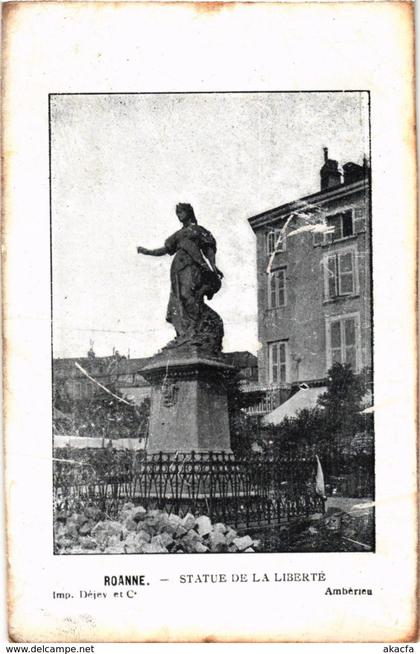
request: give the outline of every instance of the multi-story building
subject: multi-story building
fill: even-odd
[[[112,386],[121,394],[129,398],[136,404],[140,405],[145,398],[150,397],[151,391],[151,386],[141,374],[141,369],[150,360],[146,358],[129,358],[116,352],[107,357],[96,357],[92,349],[86,357],[74,358],[59,358],[53,359],[53,380],[54,392],[75,402],[92,399],[102,393],[101,385],[107,387]],[[252,354],[246,351],[222,353],[225,361],[239,370],[244,386],[257,382],[258,377],[257,358]]]
[[[72,401],[76,401],[92,399],[102,392],[101,385],[107,387],[111,385],[121,393],[131,397],[136,404],[140,404],[145,398],[150,396],[150,386],[138,371],[145,365],[148,359],[141,359],[137,358],[131,359],[116,352],[112,355],[107,357],[96,357],[92,351],[87,357],[73,358],[58,358],[53,360],[53,384],[55,389]]]
[[[304,382],[310,387],[321,386],[327,371],[334,362],[349,363],[356,372],[372,365],[371,235],[370,218],[370,176],[367,159],[360,165],[350,162],[340,169],[337,161],[329,159],[326,147],[323,166],[320,171],[320,190],[310,195],[251,217],[249,222],[256,236],[258,300],[258,333],[261,346],[258,356],[259,386],[268,390],[266,406],[261,405],[259,413],[266,413],[287,398]]]

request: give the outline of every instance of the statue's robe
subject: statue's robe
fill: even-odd
[[[182,228],[169,237],[165,242],[165,247],[168,253],[174,256],[171,268],[171,289],[166,318],[175,328],[178,343],[203,345],[214,351],[220,351],[223,334],[223,324],[221,318],[203,300],[204,296],[210,298],[220,289],[221,283],[219,278],[209,267],[204,257],[209,250],[216,252],[216,241],[208,230],[196,224],[192,224]],[[177,346],[177,341],[172,344]]]

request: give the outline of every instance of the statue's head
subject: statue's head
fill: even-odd
[[[178,203],[176,206],[176,212],[177,216],[181,223],[186,224],[194,223],[197,224],[197,222],[192,205],[185,203]]]

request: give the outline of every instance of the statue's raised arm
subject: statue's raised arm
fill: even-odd
[[[153,256],[162,256],[168,253],[165,247],[158,248],[154,249],[148,249],[141,246],[137,246],[137,253],[142,254]]]
[[[223,324],[221,318],[204,301],[204,297],[211,299],[220,288],[223,274],[216,266],[216,241],[210,232],[198,224],[192,206],[188,204],[177,204],[176,213],[183,226],[165,241],[164,247],[152,249],[137,246],[137,253],[153,256],[174,255],[171,270],[171,289],[166,319],[174,326],[177,337],[166,347],[191,346],[200,346],[213,353],[221,352],[223,333]]]

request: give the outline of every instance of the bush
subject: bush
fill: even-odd
[[[373,440],[373,415],[360,414],[363,406],[362,401],[367,392],[370,378],[365,370],[357,376],[348,364],[341,364],[335,363],[328,372],[327,391],[319,397],[317,405],[311,409],[302,409],[292,418],[286,418],[277,426],[271,426],[275,449],[305,444],[329,445],[333,444],[348,448],[352,440],[356,435],[370,435],[370,440]]]

